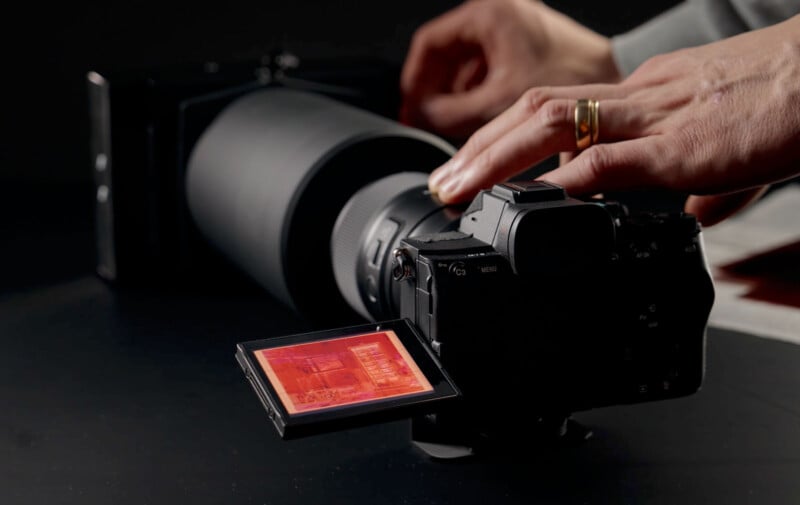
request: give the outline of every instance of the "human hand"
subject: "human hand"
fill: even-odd
[[[599,144],[590,147],[541,179],[564,186],[573,195],[590,195],[606,191],[660,187],[701,196],[690,196],[685,208],[707,225],[720,221],[756,197],[767,184],[800,174],[800,15],[783,23],[704,46],[675,52],[648,60],[627,79],[618,85],[592,85],[530,89],[515,105],[474,134],[450,161],[432,173],[428,185],[446,203],[469,200],[477,191],[515,175],[556,152],[575,150],[574,109],[578,97],[600,100]]]
[[[590,30],[541,3],[528,0],[472,0],[423,25],[415,34],[402,72],[401,87],[403,98],[401,120],[410,125],[434,130],[447,136],[464,138],[511,105],[525,90],[535,85],[558,85],[619,81],[621,77],[613,59],[609,39]]]

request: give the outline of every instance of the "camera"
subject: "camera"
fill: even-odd
[[[694,217],[685,214],[630,212],[620,203],[569,198],[562,188],[543,182],[509,182],[480,193],[463,213],[438,205],[426,191],[425,175],[397,174],[367,186],[353,196],[340,214],[332,238],[332,254],[340,290],[365,318],[379,321],[397,316],[410,320],[464,394],[463,403],[414,420],[414,440],[444,445],[474,447],[508,433],[530,433],[537,424],[545,430],[564,430],[569,413],[604,406],[673,398],[697,392],[703,378],[705,325],[713,300],[713,286],[705,264],[699,227]]]
[[[550,433],[565,438],[571,413],[598,407],[667,399],[693,394],[702,384],[705,362],[705,330],[714,295],[697,221],[690,214],[633,211],[614,201],[570,198],[561,187],[538,181],[511,181],[480,192],[468,206],[443,206],[427,189],[427,174],[456,151],[446,141],[332,96],[325,85],[279,81],[246,85],[171,101],[172,111],[155,108],[160,118],[176,116],[166,124],[194,135],[161,137],[182,139],[180,149],[170,146],[173,185],[171,208],[188,216],[182,232],[212,247],[278,299],[325,327],[369,321],[366,325],[240,344],[236,356],[279,432],[287,438],[412,415],[412,438],[435,456],[462,455],[498,441],[514,443],[525,433]],[[106,221],[126,226],[117,208],[97,222],[102,233]],[[185,112],[212,97],[215,101],[194,121]],[[105,130],[97,120],[97,139]],[[115,190],[126,190],[123,177]]]

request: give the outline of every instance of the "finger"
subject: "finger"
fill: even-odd
[[[580,153],[576,151],[570,151],[568,152],[563,152],[559,153],[559,166],[565,165],[571,161]]]
[[[533,115],[503,135],[472,158],[459,158],[460,153],[444,166],[434,172],[429,180],[429,187],[445,202],[455,202],[469,198],[479,190],[506,179],[528,168],[555,153],[574,150],[576,146],[574,119],[575,100],[571,99],[558,99],[545,102]],[[602,116],[599,141],[616,140],[635,137],[639,131],[641,112],[632,104],[624,100],[604,100],[601,109],[607,112]]]
[[[691,195],[688,199],[685,205],[685,211],[695,215],[702,225],[708,227],[718,223],[743,209],[759,199],[768,190],[769,186],[764,186],[733,193],[722,195],[715,195],[703,196]]]
[[[475,134],[458,153],[456,157],[470,158],[475,156],[502,136],[536,113],[547,101],[560,98],[573,99],[573,108],[578,98],[591,97],[598,100],[605,99],[620,99],[625,97],[628,90],[618,85],[593,85],[556,87],[540,87],[532,88],[519,97],[513,105]]]
[[[402,91],[402,110],[401,120],[408,125],[429,129],[431,126],[424,113],[421,105],[432,97],[451,92],[454,86],[454,81],[461,71],[459,67],[461,58],[458,54],[462,51],[454,48],[451,53],[449,58],[433,53],[426,54],[423,62],[419,63],[424,67],[425,76],[406,86]]]
[[[419,64],[422,76],[404,86],[402,99],[401,120],[406,124],[420,128],[436,130],[440,133],[453,136],[466,137],[477,127],[463,133],[455,134],[450,127],[443,130],[437,128],[436,116],[431,120],[424,107],[426,102],[438,96],[445,96],[454,92],[463,92],[475,87],[486,76],[486,63],[479,48],[455,41],[449,47],[438,49],[430,49]]]
[[[487,66],[485,58],[482,54],[477,54],[466,60],[457,70],[452,81],[452,91],[458,93],[462,93],[470,90],[476,87],[486,78],[487,70]]]
[[[423,90],[430,87],[431,78],[440,75],[443,66],[451,66],[453,61],[457,59],[453,57],[453,52],[458,52],[458,47],[463,45],[467,42],[474,46],[474,30],[469,28],[471,20],[465,5],[446,13],[419,28],[414,35],[401,72],[401,92],[407,96],[416,96]]]
[[[608,104],[606,99],[620,99],[625,97],[629,91],[625,86],[600,84],[562,87],[543,87],[531,88],[510,107],[493,120],[474,133],[454,157],[444,165],[432,173],[430,186],[432,191],[443,181],[479,155],[482,151],[536,113],[549,100],[557,98],[596,97],[599,101],[602,97],[600,109],[601,123],[600,133],[602,138],[607,128],[606,119],[615,110],[614,104]],[[644,118],[641,113],[633,117]],[[574,111],[575,100],[572,100]],[[574,145],[569,150],[576,149]]]
[[[536,114],[516,127],[482,152],[462,170],[442,183],[437,192],[440,199],[444,202],[458,202],[470,198],[481,189],[503,180],[531,166],[551,152],[563,151],[574,144],[574,133],[569,132],[573,111],[572,100],[552,100],[543,105]]]
[[[478,86],[461,93],[442,93],[426,100],[420,105],[420,113],[426,126],[444,135],[459,138],[466,138],[482,126],[495,115],[500,112],[501,104],[505,101],[503,96],[492,83],[486,82]]]
[[[599,144],[581,152],[575,159],[560,167],[543,175],[538,179],[561,185],[572,195],[589,195],[601,192],[646,188],[656,185],[664,157],[660,155],[664,150],[657,135],[609,144]]]

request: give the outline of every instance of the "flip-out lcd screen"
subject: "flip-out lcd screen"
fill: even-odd
[[[282,437],[290,438],[396,419],[436,410],[442,402],[456,399],[461,394],[441,367],[435,354],[407,320],[397,320],[382,323],[240,343],[237,347],[236,358]]]
[[[259,363],[275,389],[282,403],[289,414],[308,412],[382,399],[406,396],[432,391],[433,388],[394,332],[390,330],[361,335],[351,336],[261,350],[255,353]]]

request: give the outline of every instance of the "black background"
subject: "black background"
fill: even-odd
[[[291,2],[238,2],[175,4],[168,2],[88,2],[48,5],[29,2],[12,15],[6,16],[3,39],[3,110],[0,120],[5,133],[0,161],[0,181],[89,182],[91,174],[87,160],[87,109],[85,77],[87,70],[209,61],[228,62],[257,58],[279,45],[305,58],[377,57],[401,63],[413,32],[421,23],[459,3],[452,1],[409,0],[402,2],[378,2],[302,0]],[[572,0],[550,3],[607,36],[625,30],[674,3],[667,0],[633,3],[616,0],[598,3]]]
[[[413,33],[419,25],[459,3],[451,1],[408,0],[403,2],[376,2],[303,0],[291,2],[240,2],[175,4],[168,2],[92,2],[61,4],[24,3],[8,13],[0,40],[2,107],[0,114],[0,232],[5,260],[0,265],[0,291],[40,285],[93,267],[94,259],[91,234],[94,194],[88,143],[88,109],[85,75],[91,68],[120,69],[214,61],[222,63],[252,60],[280,46],[308,59],[378,58],[400,65]],[[620,0],[598,3],[564,0],[550,4],[607,36],[622,32],[670,6],[671,0],[631,3]]]
[[[251,59],[280,44],[303,57],[379,56],[400,63],[414,28],[452,3],[413,0],[402,2],[314,2],[194,5],[143,2],[47,5],[33,2],[4,11],[0,126],[0,504],[77,503],[633,503],[794,503],[800,495],[800,448],[798,347],[721,331],[709,334],[709,377],[702,393],[682,400],[600,410],[580,415],[597,433],[584,448],[520,450],[486,460],[442,464],[426,459],[408,445],[408,423],[400,422],[287,443],[280,441],[233,359],[235,342],[308,330],[310,324],[260,293],[251,291],[178,293],[150,291],[116,292],[93,276],[92,208],[94,199],[88,150],[85,75],[88,69]],[[640,2],[633,6],[616,0],[607,2],[562,2],[554,4],[605,35],[617,34],[663,8],[668,2]]]

